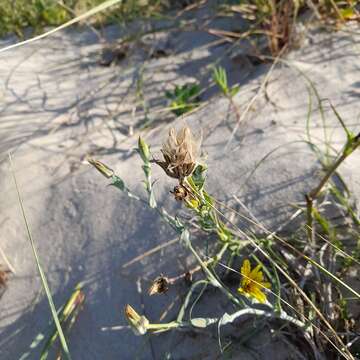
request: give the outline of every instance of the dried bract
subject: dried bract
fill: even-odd
[[[186,177],[191,175],[196,165],[196,161],[199,152],[201,140],[194,137],[189,127],[184,127],[177,132],[174,128],[170,129],[168,137],[161,150],[165,161],[154,160],[160,166],[161,166],[168,176],[178,179],[181,185]]]

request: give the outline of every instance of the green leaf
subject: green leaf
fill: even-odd
[[[317,209],[313,208],[313,215],[316,220],[321,226],[324,232],[329,235],[330,234],[331,226],[329,222],[319,213]]]
[[[226,96],[230,93],[230,88],[229,90],[227,79],[227,75],[225,69],[219,66],[220,67],[215,67],[213,71],[213,78],[215,82]]]
[[[170,106],[171,106],[171,110],[175,115],[179,116],[194,109],[194,108],[198,106],[198,96],[200,92],[200,86],[197,84],[185,84],[181,86],[176,85],[172,92],[168,91],[165,92],[165,96],[171,101]]]
[[[235,96],[239,91],[240,90],[240,86],[238,85],[236,86],[235,86],[231,89],[230,93],[231,97]]]
[[[191,176],[191,179],[196,187],[198,191],[201,191],[203,189],[206,177],[206,173],[207,167],[204,165],[198,164],[200,165],[197,165]]]
[[[117,175],[113,175],[112,178],[112,183],[109,185],[114,186],[122,191],[126,190],[125,189],[125,184],[123,180],[119,177]]]
[[[213,206],[214,202],[213,198],[205,191],[203,191],[204,198],[207,203],[210,207],[211,208]]]

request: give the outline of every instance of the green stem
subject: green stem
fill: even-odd
[[[188,247],[202,267],[202,268],[204,272],[207,276],[212,285],[220,289],[220,291],[224,293],[228,298],[231,302],[233,302],[236,306],[243,307],[244,305],[245,304],[236,297],[228,290],[224,287],[214,275],[206,266],[200,257],[194,249],[189,240]],[[224,252],[228,246],[228,243],[226,243],[223,248]]]
[[[149,330],[168,330],[185,326],[185,323],[187,326],[187,323],[174,321],[173,322],[160,324],[148,324],[146,328]]]
[[[360,132],[356,137],[348,139],[342,153],[329,169],[319,183],[317,187],[312,190],[307,194],[305,196],[307,207],[307,228],[309,242],[314,243],[313,222],[313,204],[319,195],[322,189],[344,160],[354,152],[356,148],[360,146]]]

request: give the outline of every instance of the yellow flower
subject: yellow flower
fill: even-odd
[[[267,299],[266,294],[263,292],[264,288],[270,288],[271,284],[269,282],[265,282],[264,279],[260,264],[258,265],[252,270],[251,269],[250,261],[247,259],[245,259],[241,268],[241,273],[243,277],[241,281],[241,285],[238,289],[238,292],[246,296],[252,297],[256,299],[261,303],[265,303]]]

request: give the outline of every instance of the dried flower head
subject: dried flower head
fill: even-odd
[[[154,280],[148,291],[148,294],[151,296],[157,294],[161,294],[166,293],[169,287],[169,282],[168,278],[161,275]]]
[[[195,139],[189,127],[184,127],[177,132],[174,128],[170,129],[168,137],[161,150],[164,158],[164,161],[155,160],[156,163],[163,168],[167,175],[173,178],[179,179],[180,185],[184,179],[192,173],[196,165],[196,161],[200,147],[201,139]]]

